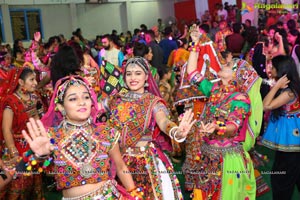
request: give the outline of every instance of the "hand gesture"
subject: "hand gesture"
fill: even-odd
[[[32,118],[30,118],[26,125],[28,125],[27,126],[30,136],[29,136],[25,130],[22,130],[22,133],[27,142],[28,142],[31,149],[36,155],[40,156],[49,155],[54,149],[53,145],[51,145],[50,140],[44,127],[41,121],[40,120],[36,120]]]
[[[39,42],[41,38],[41,36],[40,32],[35,32],[34,35],[34,40],[37,42]]]
[[[278,87],[278,89],[283,89],[288,87],[288,82],[289,84],[290,80],[289,81],[286,75],[282,76],[275,84],[276,87]]]
[[[201,132],[209,134],[213,133],[214,131],[218,129],[218,125],[213,122],[214,123],[210,123],[204,124],[201,120],[201,124],[200,128]]]
[[[194,113],[193,112],[190,108],[189,110],[185,112],[181,121],[179,125],[179,129],[178,127],[179,132],[180,132],[178,136],[182,138],[186,137],[189,132],[191,128],[194,124],[196,121],[197,120],[193,120]]]
[[[281,39],[282,41],[282,36],[278,33],[280,32],[276,32],[274,36],[277,42],[278,40],[278,43]]]
[[[200,35],[201,35],[200,31],[199,26],[198,26],[195,24],[193,24],[190,29],[190,35],[193,42],[198,42],[199,40]]]

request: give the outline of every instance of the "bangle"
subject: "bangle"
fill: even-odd
[[[48,158],[50,156],[48,155],[41,155],[41,156],[35,153],[34,156],[37,160],[44,160]]]
[[[178,126],[173,122],[171,121],[170,120],[166,126],[166,127],[165,131],[166,129],[165,133],[169,134],[169,135],[172,140],[174,136],[173,137],[174,133],[172,133],[176,130],[174,129],[178,129]]]
[[[219,129],[217,133],[219,135],[224,135],[226,131],[227,128],[225,123],[221,121],[218,121],[216,122],[219,127]]]
[[[19,156],[19,153],[16,147],[11,147],[10,149],[9,147],[9,151],[11,158]]]
[[[186,137],[180,138],[182,139],[177,139],[176,136],[177,132],[178,134],[178,129],[174,134],[174,140],[179,143],[183,143],[181,142],[185,141]]]
[[[173,126],[169,132],[169,135],[172,140],[174,137],[174,133],[177,131],[178,127],[179,126],[174,126],[174,128]]]

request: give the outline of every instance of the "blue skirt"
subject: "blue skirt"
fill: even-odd
[[[268,125],[266,131],[263,136],[262,141],[263,145],[271,149],[286,152],[300,152],[300,113],[296,112],[298,113],[283,115],[285,116],[280,116],[278,120],[275,121],[269,120]]]

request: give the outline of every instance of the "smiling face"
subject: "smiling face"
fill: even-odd
[[[36,75],[35,73],[30,73],[26,76],[25,80],[19,79],[19,85],[26,91],[30,92],[30,93],[35,91],[37,86]]]
[[[146,80],[147,82],[148,76],[145,72],[138,64],[134,63],[133,64],[129,64],[126,69],[125,76],[125,80],[126,84],[130,90],[139,93],[144,93],[145,90],[144,87]]]
[[[80,124],[84,123],[89,118],[91,114],[91,110],[92,102],[89,91],[87,89],[84,85],[72,85],[68,87],[63,100],[63,106],[62,104],[58,104],[58,108],[60,111],[65,110],[66,114],[66,117],[71,123]]]

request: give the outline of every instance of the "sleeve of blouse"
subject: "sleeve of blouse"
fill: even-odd
[[[158,102],[154,107],[153,112],[152,113],[154,117],[156,113],[160,111],[164,112],[166,115],[167,116],[169,116],[170,115],[168,110],[166,106],[162,102]]]
[[[36,54],[35,50],[34,52],[33,50],[31,53],[32,58],[32,62],[36,70],[41,71],[45,71],[46,66],[43,64]]]

